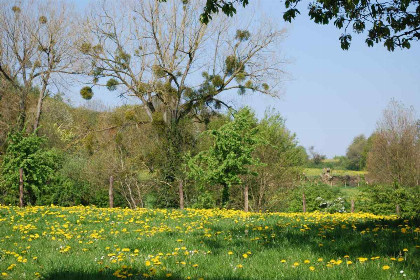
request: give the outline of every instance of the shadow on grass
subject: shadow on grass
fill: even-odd
[[[59,272],[54,272],[44,277],[43,279],[48,280],[109,280],[122,279],[116,277],[111,274],[95,273],[78,272],[70,271],[63,271]],[[169,278],[164,275],[162,276],[154,276],[150,278],[145,278],[140,274],[136,274],[132,276],[124,279],[134,279],[138,280],[142,279],[165,280],[171,279],[172,280],[186,280],[185,276],[181,276],[173,275]],[[216,277],[210,277],[206,276],[205,279],[208,280],[253,280],[257,278],[239,277],[222,277],[224,278]],[[281,280],[296,280],[296,277],[282,277]]]
[[[48,275],[44,276],[43,279],[48,280],[109,280],[122,279],[116,277],[111,274],[99,273],[94,273],[71,271],[61,271],[59,272],[53,272]],[[170,279],[175,280],[185,280],[185,276],[173,275],[169,278],[164,275],[160,276],[154,276],[150,278],[146,278],[142,276],[142,273],[136,273],[132,276],[124,279],[139,279],[137,280],[143,279],[166,280]],[[256,278],[238,277],[224,277],[223,280],[250,280]],[[206,276],[205,279],[208,280],[221,280],[221,277],[214,278]],[[296,280],[293,278],[281,278],[287,280]]]
[[[253,230],[244,226],[230,229],[224,229],[217,225],[210,226],[213,232],[221,231],[228,232],[232,239],[230,246],[234,248],[238,247],[247,248],[256,252],[269,248],[278,250],[287,249],[311,251],[315,255],[325,259],[338,258],[342,258],[346,255],[350,255],[352,259],[360,257],[373,257],[377,256],[397,258],[408,254],[411,262],[404,262],[404,265],[409,265],[415,271],[420,271],[420,249],[413,249],[419,243],[418,239],[414,239],[412,234],[406,234],[402,233],[401,228],[405,224],[403,220],[397,220],[393,221],[385,220],[374,220],[376,221],[354,222],[356,228],[352,228],[352,223],[343,223],[331,224],[327,230],[320,230],[322,224],[315,224],[307,223],[310,230],[301,231],[299,227],[293,228],[289,226],[283,227],[279,227],[274,224],[267,230],[263,231]],[[203,244],[212,250],[213,254],[226,254],[226,241],[221,237],[206,238],[196,233],[195,244]],[[420,219],[410,220],[410,225],[412,229],[420,226]],[[408,253],[402,252],[403,248],[410,248]],[[255,240],[256,236],[261,239]],[[340,227],[343,225],[347,226],[344,228]]]
[[[330,223],[327,230],[320,230],[323,224],[316,224],[306,223],[311,230],[301,231],[301,227],[281,226],[276,226],[281,219],[270,221],[269,229],[260,231],[245,227],[245,225],[231,227],[227,224],[220,225],[216,224],[208,225],[212,232],[222,232],[222,234],[208,238],[204,237],[202,232],[195,232],[191,233],[189,246],[196,248],[204,247],[212,252],[213,256],[221,255],[225,256],[228,248],[248,248],[257,256],[258,252],[265,249],[310,251],[316,256],[326,259],[343,257],[349,254],[352,260],[358,257],[372,257],[376,256],[387,257],[397,257],[401,254],[408,254],[409,258],[405,261],[400,263],[396,262],[396,265],[414,272],[420,271],[420,249],[412,249],[418,244],[418,240],[414,239],[412,234],[403,234],[400,226],[405,224],[403,220],[390,221],[380,220],[361,222],[355,222],[356,229],[351,227],[352,223],[340,223],[334,224]],[[55,271],[43,277],[47,280],[99,280],[118,279],[113,275],[113,271],[97,272],[71,271],[73,270],[66,268],[61,271]],[[148,279],[142,276],[149,271],[129,271],[134,275],[126,279]],[[245,280],[258,279],[258,277],[244,277],[226,276],[224,280]],[[420,219],[409,221],[412,228],[419,227]],[[174,273],[170,279],[185,279],[185,275],[178,275]],[[173,232],[167,234],[169,239],[176,239],[179,235]],[[153,247],[158,248],[164,241],[160,240],[153,243]],[[168,279],[165,275],[156,275],[151,279]],[[221,277],[213,277],[206,275],[205,280],[219,280]],[[410,248],[408,253],[401,252],[403,248]],[[141,242],[135,242],[135,247],[141,246]],[[227,241],[225,237],[231,237],[232,241]],[[281,279],[290,280],[297,278],[283,278]],[[260,223],[266,225],[268,221]],[[347,228],[341,228],[344,224]],[[259,240],[254,239],[259,236]],[[376,232],[375,228],[379,228]]]

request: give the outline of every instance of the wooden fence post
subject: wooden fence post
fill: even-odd
[[[184,201],[183,186],[183,182],[184,181],[180,180],[179,185],[179,197],[180,209],[184,209]]]
[[[398,203],[396,206],[396,212],[397,216],[400,216],[400,206]]]
[[[249,188],[247,184],[244,189],[244,211],[247,212],[248,212],[249,208]]]
[[[302,196],[303,208],[303,212],[306,213],[306,199],[304,191]]]
[[[354,213],[355,203],[355,202],[352,198],[351,203],[351,213]]]
[[[114,203],[113,188],[113,183],[114,179],[112,175],[111,174],[109,181],[109,204],[110,208],[113,208],[114,207]]]
[[[23,205],[23,170],[21,167],[19,170],[19,205],[22,209]]]

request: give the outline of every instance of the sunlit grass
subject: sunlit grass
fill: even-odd
[[[347,175],[352,176],[365,175],[368,173],[365,171],[360,171],[348,170],[344,170],[332,169],[331,171],[332,175],[343,176]],[[323,172],[323,168],[304,168],[304,170],[303,171],[306,176],[311,176],[309,177],[316,176],[320,176]]]
[[[181,210],[114,209],[87,207],[31,207],[20,209],[16,207],[0,206],[0,279],[183,279],[380,279],[416,279],[419,275],[419,225],[417,221],[399,220],[394,216],[377,216],[372,214],[272,213],[249,213],[231,210]]]

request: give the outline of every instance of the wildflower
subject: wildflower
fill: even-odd
[[[286,260],[283,259],[279,262],[283,263],[286,263]]]
[[[406,248],[403,249],[404,252],[408,252],[408,249]]]
[[[312,271],[316,270],[315,269],[315,267],[313,266],[311,266],[308,268]]]
[[[387,270],[391,268],[389,267],[391,266],[385,265],[382,267],[383,270]]]
[[[230,251],[229,250],[228,255],[233,255],[233,253],[234,252]]]
[[[14,264],[11,264],[7,269],[7,270],[11,270],[17,265],[13,263]]]
[[[246,258],[244,259],[248,258],[248,255],[246,253],[242,255],[244,257],[242,258]]]
[[[193,267],[196,268],[198,267],[198,264],[194,264]]]
[[[347,264],[348,265],[352,264],[352,261],[348,261],[346,262]]]
[[[299,264],[298,262],[294,262],[294,264],[292,264],[296,267],[300,265]]]
[[[239,264],[235,267],[239,268],[243,268],[243,265]]]

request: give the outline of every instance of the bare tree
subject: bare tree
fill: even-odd
[[[47,95],[52,84],[56,85],[61,75],[69,73],[74,60],[75,49],[74,45],[76,30],[73,24],[75,17],[64,3],[55,1],[30,1],[16,2],[0,0],[0,74],[2,78],[14,87],[19,94],[19,116],[18,125],[21,130],[25,126],[27,115],[27,99],[30,91],[38,88],[39,94],[34,125],[34,131],[38,127],[42,109],[43,100]]]
[[[165,123],[178,122],[186,116],[194,113],[206,106],[219,107],[226,104],[219,97],[220,93],[235,89],[243,93],[248,90],[276,96],[283,73],[282,62],[277,56],[277,42],[284,36],[284,30],[277,30],[268,24],[258,27],[250,26],[242,30],[225,16],[206,25],[198,21],[201,10],[199,1],[172,1],[162,4],[154,0],[145,1],[103,1],[99,7],[95,6],[86,21],[85,39],[78,47],[85,56],[87,65],[91,66],[87,74],[92,75],[94,84],[106,86],[111,90],[119,89],[121,94],[135,96],[141,100],[151,121],[156,117],[156,112],[160,112]]]
[[[402,103],[392,100],[384,111],[382,118],[378,123],[376,132],[374,134],[372,148],[368,155],[367,168],[369,172],[369,176],[375,181],[385,183],[398,183],[403,186],[414,186],[419,185],[420,175],[420,123],[416,118],[416,114],[413,107],[406,108]]]

